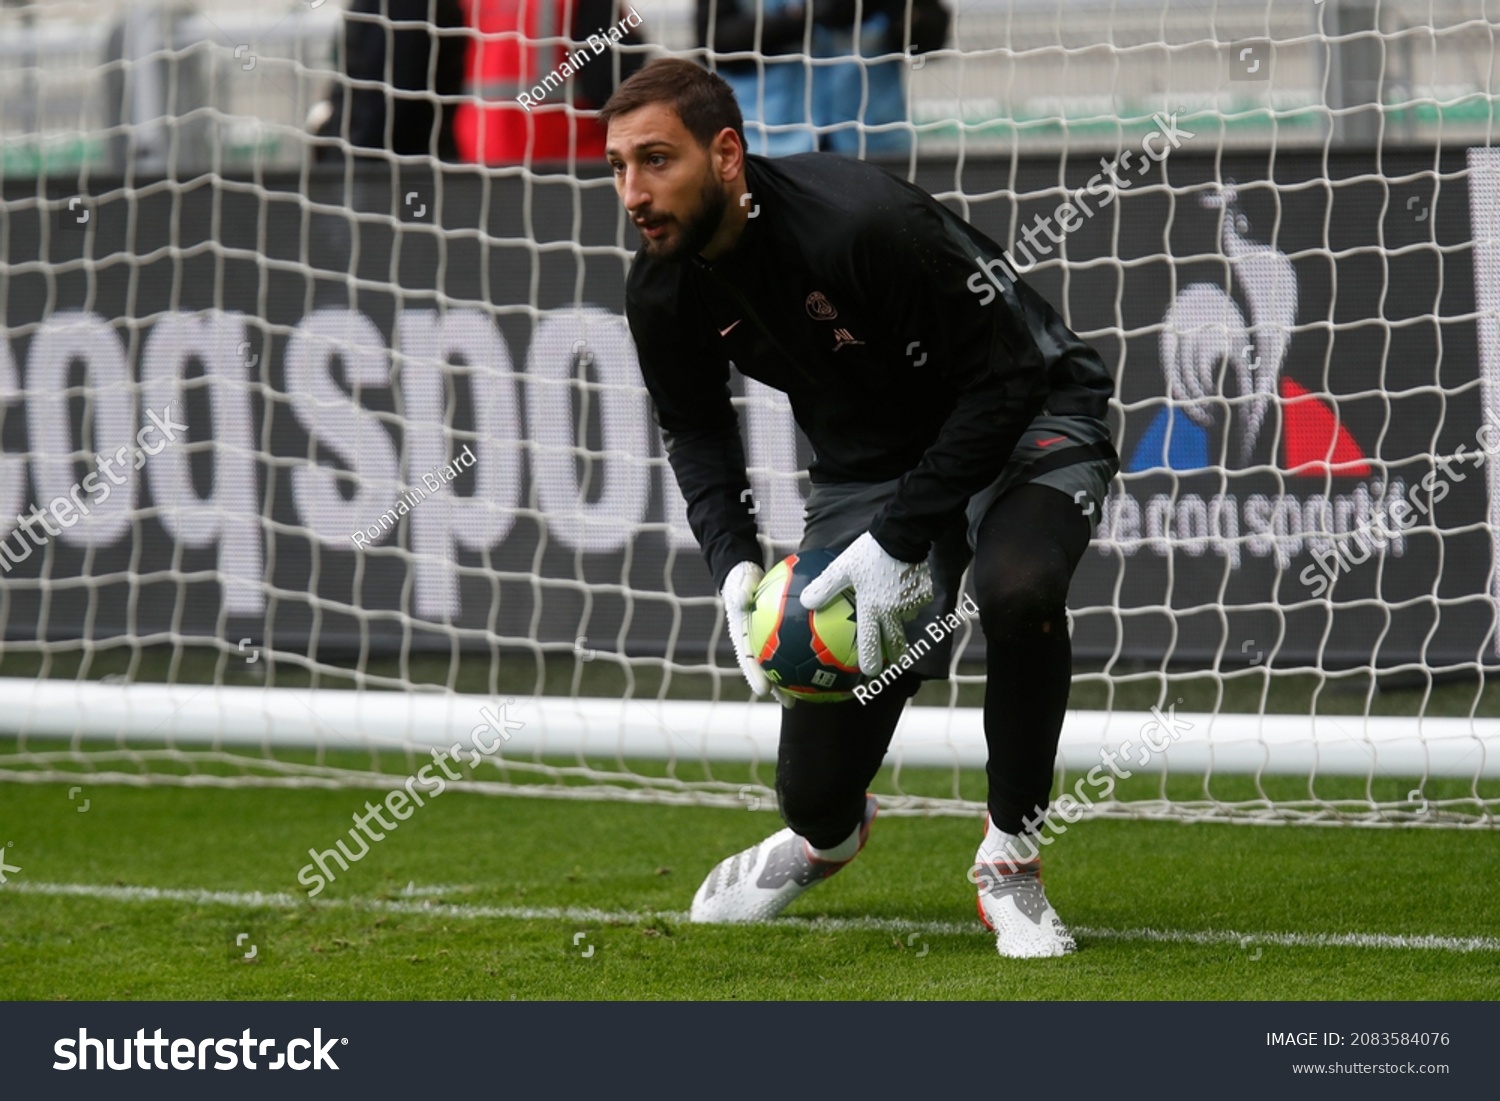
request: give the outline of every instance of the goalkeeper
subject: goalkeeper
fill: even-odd
[[[748,653],[746,622],[764,559],[748,497],[745,454],[728,386],[730,365],[785,394],[814,451],[803,545],[841,552],[801,598],[813,608],[852,588],[858,616],[860,668],[872,677],[895,660],[931,617],[953,611],[969,560],[987,648],[988,824],[968,879],[979,885],[979,910],[1005,957],[1052,956],[1075,946],[1044,894],[1031,831],[1045,811],[1072,677],[1065,597],[1118,463],[1104,419],[1114,385],[1104,364],[1033,291],[999,263],[1003,250],[918,188],[863,162],[818,152],[771,160],[745,154],[741,112],[723,79],[686,61],[660,58],[623,83],[600,113],[616,188],[643,241],[627,279],[627,317],[689,519],[723,599],[739,664],[756,695],[771,687]],[[925,677],[947,676],[949,648],[936,647],[872,698],[784,709],[775,784],[787,829],[716,866],[692,900],[692,919],[707,922],[762,921],[852,860],[864,843],[876,807],[866,791],[885,755],[903,707]]]

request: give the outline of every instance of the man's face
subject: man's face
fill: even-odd
[[[657,260],[683,261],[702,251],[718,231],[728,204],[728,190],[715,168],[712,153],[698,144],[669,105],[652,104],[613,118],[609,125],[606,156],[613,171],[616,190],[640,232],[645,253]]]

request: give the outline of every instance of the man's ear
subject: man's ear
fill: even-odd
[[[714,138],[710,146],[710,156],[716,172],[722,181],[727,183],[740,175],[744,166],[744,147],[737,132],[731,127],[725,127]]]

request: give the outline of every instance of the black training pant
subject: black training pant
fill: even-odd
[[[978,528],[972,565],[972,583],[988,648],[984,727],[988,749],[989,811],[996,826],[1009,833],[1022,833],[1023,819],[1039,816],[1048,804],[1058,743],[1070,692],[1072,665],[1065,604],[1071,578],[1089,542],[1092,527],[1077,503],[1056,488],[1030,482],[1009,488],[992,504]],[[846,839],[860,823],[866,791],[882,763],[904,705],[920,684],[910,671],[867,702],[801,703],[783,712],[776,781],[782,816],[791,828],[817,848],[832,848]]]

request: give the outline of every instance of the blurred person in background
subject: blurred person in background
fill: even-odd
[[[448,162],[460,158],[453,127],[459,98],[463,90],[467,37],[462,33],[465,23],[460,0],[349,0],[338,44],[339,66],[346,79],[335,80],[327,99],[314,108],[310,127],[319,139],[343,139],[357,158],[362,150],[382,150],[401,155],[429,155]],[[338,140],[319,141],[316,156],[319,161],[338,161],[347,151]]]
[[[713,66],[733,89],[743,112],[748,152],[776,156],[820,150],[855,155],[903,155],[912,145],[903,74],[909,55],[942,47],[946,39],[951,16],[940,0],[768,0],[697,0],[697,40],[714,55],[755,52],[761,57],[716,61]]]
[[[647,44],[636,8],[611,0],[463,0],[472,39],[467,61],[466,96],[456,113],[454,129],[461,160],[489,164],[514,164],[603,158],[605,133],[592,116],[619,84],[646,62],[643,52],[617,50],[615,46]]]

